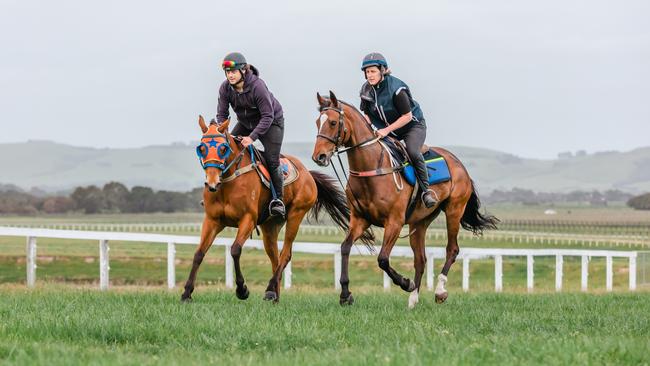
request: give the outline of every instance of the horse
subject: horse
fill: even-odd
[[[295,169],[293,177],[294,181],[284,187],[284,198],[286,209],[286,217],[269,217],[267,208],[271,198],[271,191],[264,185],[265,177],[265,169],[256,156],[253,147],[245,148],[239,143],[238,138],[228,134],[229,120],[224,121],[221,125],[212,122],[208,128],[203,117],[199,116],[199,125],[203,134],[197,153],[205,173],[205,180],[203,193],[204,217],[199,245],[194,255],[192,267],[181,298],[183,302],[191,301],[198,269],[217,235],[226,227],[237,227],[237,233],[231,248],[235,271],[236,297],[242,300],[248,299],[249,294],[240,265],[240,258],[245,241],[251,236],[254,229],[260,226],[265,251],[271,261],[272,275],[265,292],[264,299],[275,302],[279,302],[282,274],[284,269],[291,259],[292,253],[292,246],[303,218],[311,210],[312,215],[317,221],[320,210],[325,209],[335,223],[344,230],[348,230],[349,212],[344,194],[336,185],[336,181],[327,175],[316,171],[308,171],[298,159],[292,156],[282,156],[288,169]],[[277,241],[280,230],[286,222],[284,245],[279,255]],[[362,240],[370,242],[374,239],[365,234]]]
[[[341,291],[339,301],[341,305],[350,305],[355,301],[349,288],[348,263],[352,244],[372,225],[385,228],[377,265],[392,279],[393,283],[409,293],[408,307],[413,309],[419,300],[419,290],[426,262],[425,245],[426,230],[430,224],[441,212],[445,212],[447,231],[446,260],[438,278],[435,294],[435,303],[443,303],[449,295],[445,287],[448,273],[459,252],[458,235],[461,226],[477,235],[481,235],[484,229],[495,229],[499,221],[496,217],[479,212],[481,203],[474,184],[467,170],[455,155],[442,148],[424,146],[422,151],[432,150],[446,160],[450,174],[450,180],[429,186],[439,201],[434,207],[427,209],[414,192],[415,186],[399,184],[401,164],[391,163],[391,156],[385,144],[376,136],[372,127],[365,117],[353,106],[337,99],[334,93],[330,91],[329,99],[317,93],[320,114],[316,122],[318,132],[311,160],[320,166],[328,166],[333,155],[347,152],[350,175],[345,191],[351,212],[349,230],[341,246]],[[414,254],[415,277],[413,281],[400,275],[390,264],[389,256],[405,224],[409,225],[409,241]]]

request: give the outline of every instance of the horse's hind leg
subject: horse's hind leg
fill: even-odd
[[[265,250],[271,262],[272,269],[271,273],[274,275],[278,267],[279,260],[278,241],[278,237],[282,224],[273,219],[262,225],[263,241]],[[264,299],[267,300],[267,295],[269,288],[267,286]]]
[[[281,250],[277,266],[271,279],[266,290],[264,299],[276,302],[280,300],[279,299],[282,275],[285,268],[291,259],[292,255],[292,245],[296,237],[300,225],[308,209],[293,207],[288,211],[285,233],[285,237],[282,250]]]
[[[447,280],[447,275],[452,264],[454,263],[459,252],[459,248],[457,239],[460,228],[461,219],[465,208],[466,202],[452,202],[447,207],[445,211],[447,226],[447,234],[448,240],[446,248],[446,260],[442,270],[438,277],[438,282],[435,291],[435,297],[436,303],[442,303],[448,298],[448,293],[445,287]]]
[[[200,244],[194,255],[192,268],[188,279],[184,287],[184,291],[181,297],[181,301],[190,301],[194,286],[198,269],[205,255],[211,246],[217,234],[222,231],[224,227],[221,222],[205,218],[203,222],[201,234]]]
[[[254,229],[255,223],[251,216],[247,215],[240,220],[236,237],[231,247],[231,255],[233,259],[235,270],[236,296],[243,301],[248,298],[249,292],[245,284],[244,278],[240,266],[240,258],[243,245]]]
[[[378,259],[378,264],[381,269],[385,271],[395,284],[401,287],[404,291],[411,292],[416,288],[414,282],[404,277],[392,268],[389,260],[390,254],[399,236],[402,227],[401,223],[396,223],[396,221],[390,221],[385,225],[384,232],[384,236],[381,250]]]
[[[278,263],[278,257],[279,257],[277,241],[280,230],[282,225],[274,220],[270,220],[270,221],[266,223],[261,225],[262,237],[263,242],[265,251],[271,262],[272,269],[271,273],[275,273]]]

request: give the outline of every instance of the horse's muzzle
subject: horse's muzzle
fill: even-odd
[[[211,185],[206,182],[205,181],[204,186],[207,187],[210,192],[217,192],[221,185],[221,183],[218,183],[214,185]]]
[[[328,154],[322,153],[317,156],[312,156],[312,160],[318,165],[324,167],[328,166],[330,162],[331,154]]]

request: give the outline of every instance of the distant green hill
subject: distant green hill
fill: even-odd
[[[194,146],[179,144],[128,149],[101,149],[69,146],[48,141],[30,141],[25,143],[0,144],[0,184],[12,184],[28,190],[33,187],[48,191],[64,190],[78,185],[101,184],[111,180],[122,182],[130,186],[143,185],[170,190],[187,190],[202,185],[203,177],[194,150]],[[487,149],[451,146],[449,150],[455,153],[464,163],[482,192],[516,187],[549,192],[566,192],[574,190],[597,190],[618,189],[633,193],[650,191],[650,147],[637,149],[627,152],[609,152],[552,160],[525,159],[506,153]],[[318,169],[311,159],[313,143],[285,143],[284,152],[298,157],[311,169]],[[330,168],[325,168],[326,172],[333,174]]]

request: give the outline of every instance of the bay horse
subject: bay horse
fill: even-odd
[[[445,149],[423,146],[423,153],[430,148],[446,160],[451,178],[445,182],[429,186],[440,203],[427,210],[418,197],[412,212],[406,214],[415,187],[398,183],[399,167],[390,164],[391,158],[387,149],[383,147],[366,118],[354,107],[340,100],[331,91],[328,99],[317,94],[320,115],[316,122],[318,133],[311,160],[322,166],[330,165],[332,155],[347,152],[350,175],[346,189],[346,194],[351,213],[348,233],[341,245],[342,256],[340,305],[352,304],[354,300],[349,289],[348,262],[352,244],[372,225],[384,227],[384,236],[377,263],[395,283],[410,294],[408,304],[412,309],[419,301],[418,295],[426,261],[425,248],[426,229],[442,210],[446,216],[447,235],[446,258],[435,289],[435,301],[442,304],[447,298],[448,293],[445,287],[448,273],[459,251],[457,238],[461,226],[479,236],[484,229],[496,229],[498,218],[478,211],[481,204],[474,185],[466,169],[457,157]],[[400,275],[389,263],[390,254],[405,224],[409,225],[411,247],[414,254],[415,277],[413,281]]]
[[[201,142],[197,149],[201,164],[205,171],[205,180],[203,198],[205,214],[201,230],[200,243],[194,255],[192,267],[181,298],[182,301],[190,301],[199,267],[217,235],[226,227],[237,227],[237,233],[231,248],[235,271],[236,297],[242,300],[248,299],[249,294],[240,265],[240,258],[245,241],[250,237],[258,224],[261,229],[264,248],[271,262],[272,275],[265,292],[264,299],[275,302],[279,301],[282,274],[292,255],[292,245],[304,216],[311,210],[313,216],[317,219],[320,210],[324,208],[332,218],[342,229],[347,230],[349,219],[349,211],[344,193],[337,188],[335,180],[325,174],[315,171],[308,171],[296,157],[286,156],[286,163],[295,167],[297,174],[294,181],[284,187],[284,200],[286,207],[286,218],[268,218],[267,208],[271,198],[271,192],[263,183],[261,173],[265,169],[254,156],[253,151],[243,147],[228,131],[229,119],[218,125],[212,122],[208,128],[202,116],[199,116],[199,125],[203,134]],[[278,254],[277,237],[286,220],[284,244],[282,251]],[[370,243],[373,239],[368,232],[362,239]]]

